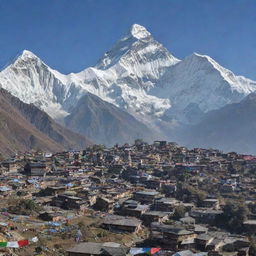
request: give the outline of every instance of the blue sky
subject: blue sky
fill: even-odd
[[[77,72],[89,66],[94,65],[104,52],[111,48],[116,41],[122,37],[133,23],[137,23],[146,27],[153,35],[159,41],[175,56],[181,59],[194,52],[210,55],[222,65],[236,73],[246,76],[252,79],[256,79],[256,0],[250,0],[113,0],[0,0],[0,64],[1,68],[25,48],[32,51],[52,67],[64,73]]]

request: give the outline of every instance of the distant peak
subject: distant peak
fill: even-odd
[[[192,60],[190,59],[197,60],[202,60],[207,61],[212,63],[216,63],[217,62],[210,57],[211,56],[201,54],[194,52],[194,53],[184,59]]]
[[[35,54],[28,50],[24,50],[19,54],[17,55],[11,63],[12,64],[19,64],[25,62],[29,62],[31,60],[35,60],[40,61],[40,58],[35,55]]]
[[[184,59],[184,61],[189,62],[193,62],[193,65],[196,65],[200,63],[200,64],[205,65],[209,65],[215,69],[215,70],[219,71],[224,78],[228,77],[226,76],[234,75],[231,71],[223,67],[217,62],[212,58],[210,56],[201,54],[194,52],[194,53]]]
[[[38,58],[35,54],[28,50],[23,50],[20,56],[22,58]]]
[[[194,53],[191,55],[198,56],[203,56],[203,55],[196,52],[192,52]]]
[[[198,52],[192,52],[194,53],[190,56],[205,58],[208,58],[209,56],[197,53]]]
[[[150,36],[151,35],[150,32],[148,32],[146,28],[142,26],[137,24],[133,24],[130,29],[130,31],[129,31],[132,36],[138,39],[142,39]]]

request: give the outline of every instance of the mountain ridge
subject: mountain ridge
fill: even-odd
[[[33,149],[38,150],[44,150],[53,152],[71,149],[81,149],[91,144],[91,141],[80,135],[70,131],[62,127],[53,120],[45,113],[33,105],[24,103],[17,98],[13,96],[5,90],[1,88],[0,91],[0,127],[1,125],[0,134],[0,154],[7,155],[13,154],[18,151],[22,151],[22,152]]]
[[[236,76],[230,71],[224,68],[209,56],[195,53],[182,60],[175,58],[170,52],[154,39],[150,32],[138,24],[134,24],[130,29],[98,62],[94,67],[87,68],[78,73],[72,73],[65,75],[51,68],[32,53],[26,50],[17,59],[21,62],[21,66],[15,62],[0,72],[0,85],[27,103],[33,103],[57,120],[63,120],[69,113],[71,108],[85,94],[89,92],[133,115],[139,120],[149,125],[155,120],[167,115],[181,122],[190,123],[184,112],[190,104],[197,104],[199,109],[204,112],[219,108],[230,103],[238,102],[250,93],[256,90],[256,82],[241,76]],[[207,102],[204,98],[207,94],[204,89],[211,90],[212,99]],[[211,84],[211,80],[219,84],[216,88]],[[190,93],[191,97],[184,97],[186,91]],[[193,90],[189,92],[189,86]]]
[[[238,103],[251,93],[256,91],[256,82],[241,76],[237,76],[231,71],[223,67],[209,56],[195,53],[181,60],[173,56],[162,44],[155,40],[151,33],[141,25],[134,24],[126,34],[108,51],[103,55],[94,67],[88,67],[80,72],[64,75],[48,66],[39,58],[32,53],[26,50],[10,65],[0,72],[0,86],[27,103],[33,103],[60,123],[64,123],[67,118],[78,104],[80,99],[89,93],[98,97],[103,101],[113,105],[121,110],[126,112],[145,125],[155,133],[171,139],[176,136],[173,132],[175,127],[194,124],[198,123],[210,111],[219,109],[229,104]],[[106,107],[100,111],[108,111],[108,104],[102,104]]]
[[[133,143],[135,138],[139,138],[148,141],[153,142],[154,139],[157,139],[157,135],[145,125],[137,120],[133,116],[110,103],[104,101],[95,95],[88,93],[79,99],[78,103],[68,116],[65,119],[66,127],[72,129],[80,134],[82,134],[100,144],[104,144],[108,146],[116,144]]]
[[[186,127],[182,134],[186,134],[186,138],[182,140],[190,147],[209,147],[222,149],[227,152],[232,151],[248,154],[256,154],[256,146],[255,148],[256,141],[255,137],[256,121],[256,92],[250,94],[240,102],[227,105],[219,109],[211,111],[205,115],[201,121],[193,126]]]

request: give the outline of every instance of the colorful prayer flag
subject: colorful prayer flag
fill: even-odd
[[[0,247],[6,247],[7,246],[7,242],[0,242]]]
[[[159,250],[160,252],[160,248],[131,248],[130,250],[130,254],[132,255],[145,254],[152,255],[158,252]]]
[[[10,242],[7,242],[7,246],[5,247],[12,248],[19,248],[19,246],[18,241],[14,241]]]
[[[19,240],[18,243],[19,247],[21,247],[25,246],[29,244],[29,241],[27,240]]]
[[[153,255],[154,254],[161,250],[161,248],[151,248],[150,253],[151,254]]]

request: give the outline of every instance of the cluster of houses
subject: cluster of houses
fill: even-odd
[[[134,255],[132,248],[162,248],[154,254],[159,255],[207,255],[211,256],[232,255],[245,256],[251,254],[252,248],[251,238],[256,234],[256,157],[238,154],[234,152],[224,153],[218,150],[197,148],[190,150],[173,142],[157,141],[150,145],[138,139],[133,145],[117,145],[111,148],[96,145],[79,152],[75,151],[55,153],[31,152],[17,155],[0,163],[0,197],[6,200],[10,198],[32,200],[41,207],[35,219],[43,223],[67,223],[68,215],[74,218],[92,215],[99,216],[99,227],[112,233],[123,234],[134,234],[134,241],[130,244],[119,244],[114,241],[107,242],[83,240],[85,234],[69,248],[65,248],[65,253],[70,256],[87,255]],[[216,219],[220,219],[223,214],[223,209],[227,200],[241,200],[241,196],[250,210],[243,222],[243,230],[239,233],[231,233],[223,228],[216,226]],[[1,199],[0,206],[0,226],[7,221],[8,205]],[[3,239],[9,239],[3,232]],[[18,255],[20,251],[16,250],[14,255]]]

